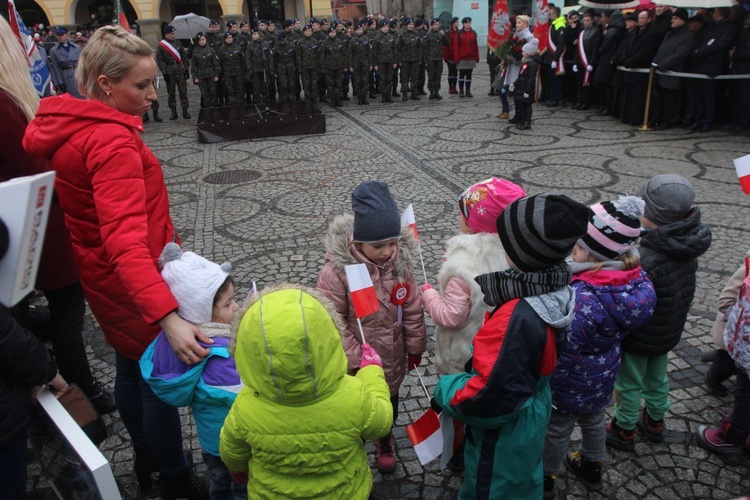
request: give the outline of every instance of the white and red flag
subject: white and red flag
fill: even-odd
[[[419,236],[412,203],[411,205],[410,203],[405,210],[401,217],[401,228],[409,227],[412,231],[417,241],[419,240]]]
[[[464,441],[465,435],[465,423],[452,418],[445,414],[445,412],[441,412],[439,415],[442,434],[443,436],[443,448],[440,462],[441,470],[444,470],[448,465],[448,463]]]
[[[501,46],[503,42],[510,38],[511,34],[511,29],[508,6],[507,0],[496,0],[489,28],[487,40],[487,45],[494,50]]]
[[[539,41],[538,48],[541,54],[545,53],[548,47],[550,26],[548,2],[547,0],[535,0],[535,9],[532,21],[533,27],[533,35]]]
[[[366,264],[355,264],[345,266],[345,270],[350,292],[351,299],[355,312],[356,317],[359,319],[378,311],[380,307],[374,287],[368,270]]]
[[[745,194],[750,194],[750,154],[745,156],[741,157],[734,160],[734,164],[742,189]]]
[[[116,19],[118,24],[125,30],[129,30],[129,24],[126,16],[122,7],[121,0],[115,0],[115,6],[117,18]]]
[[[424,465],[430,462],[439,456],[443,451],[443,434],[441,430],[440,417],[431,407],[422,416],[413,423],[406,427],[407,434],[421,464]]]

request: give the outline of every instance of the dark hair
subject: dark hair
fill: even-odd
[[[234,287],[234,281],[231,275],[228,275],[226,279],[218,289],[214,297],[212,306],[214,307],[216,306],[219,295],[225,292],[229,289],[230,285]]]
[[[559,7],[553,6],[554,7],[550,7],[550,11],[554,12],[557,17],[560,17],[561,13],[561,9]]]

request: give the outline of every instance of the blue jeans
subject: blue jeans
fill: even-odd
[[[10,500],[19,500],[26,499],[27,459],[27,444],[26,431],[22,433],[4,446],[0,448],[0,498]]]
[[[240,484],[234,481],[231,476],[227,467],[219,457],[206,452],[202,450],[202,458],[208,469],[210,478],[209,487],[209,495],[211,500],[247,500],[248,496],[247,491],[247,483]]]
[[[507,88],[508,87],[504,86],[500,89],[499,95],[501,103],[503,113],[509,113],[510,108],[509,103],[509,101],[507,95]]]
[[[141,376],[138,362],[116,352],[116,371],[114,395],[123,422],[132,440],[134,447],[140,447],[147,444],[158,460],[161,472],[164,476],[175,477],[187,472],[189,465],[184,454],[180,419],[178,409],[160,400]]]

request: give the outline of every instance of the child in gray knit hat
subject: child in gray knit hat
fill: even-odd
[[[654,286],[656,293],[656,308],[650,320],[643,326],[630,332],[623,340],[621,367],[615,385],[615,413],[607,429],[606,441],[608,446],[625,451],[634,451],[636,425],[640,428],[650,442],[664,441],[664,417],[670,407],[667,371],[668,354],[679,342],[695,292],[698,257],[706,252],[711,242],[711,229],[701,223],[700,207],[693,205],[695,193],[688,179],[675,174],[656,175],[644,183],[637,194],[645,201],[644,215],[641,219],[643,228],[647,230],[640,243],[641,264]],[[641,411],[641,399],[646,405]]]
[[[362,338],[359,332],[358,322],[351,300],[344,266],[363,263],[368,269],[379,303],[379,311],[360,319],[366,340],[381,356],[393,406],[393,420],[397,418],[399,388],[407,371],[419,365],[426,346],[426,333],[419,289],[414,276],[417,242],[411,229],[401,227],[401,217],[387,185],[383,182],[371,181],[358,185],[352,193],[352,214],[337,216],[332,222],[325,237],[326,261],[320,273],[317,287],[331,299],[347,325],[342,341],[347,355],[349,373],[357,372],[362,357],[361,352]],[[392,473],[396,467],[396,458],[392,431],[388,436],[376,441],[377,468],[384,473]]]

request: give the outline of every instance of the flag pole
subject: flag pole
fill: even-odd
[[[424,264],[421,248],[421,246],[419,242],[417,242],[421,265],[423,272],[425,283],[427,283],[428,282]]]
[[[421,384],[425,393],[425,395],[429,400],[430,398],[430,396],[428,390],[427,390],[421,374],[419,371],[418,366],[415,370],[419,378]]]
[[[364,335],[363,329],[360,318],[357,318],[357,322],[362,339],[363,344],[365,344],[367,343]]]

